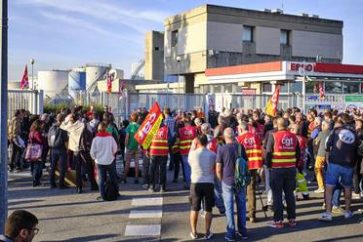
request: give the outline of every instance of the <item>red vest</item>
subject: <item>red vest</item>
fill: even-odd
[[[187,126],[179,129],[180,147],[179,145],[181,155],[188,155],[193,139],[197,136],[197,131],[195,127],[191,126]]]
[[[290,131],[278,131],[274,133],[273,132],[274,140],[274,147],[272,159],[272,168],[281,168],[296,167],[296,147],[298,143],[298,141],[296,135],[291,133]]]
[[[218,142],[217,138],[213,138],[208,144],[207,146],[208,150],[213,151],[211,152],[217,153],[218,146]]]
[[[307,143],[306,138],[300,135],[296,135],[298,140],[300,151],[300,160],[298,161],[298,165],[296,166],[301,167],[305,166],[304,165],[304,161],[305,162],[304,160],[307,146]]]
[[[150,150],[150,155],[153,156],[168,156],[169,151],[168,140],[168,130],[167,126],[163,126],[162,128],[161,126],[153,138],[151,143]]]
[[[244,146],[248,158],[248,162],[249,170],[252,170],[261,168],[263,164],[262,149],[261,141],[258,136],[257,134],[253,134],[249,132],[242,135],[237,138],[239,143]]]

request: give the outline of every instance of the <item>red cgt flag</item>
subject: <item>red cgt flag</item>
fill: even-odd
[[[20,89],[22,89],[22,90],[26,88],[29,88],[29,83],[28,74],[27,65],[25,65],[25,68],[22,79],[20,83]]]

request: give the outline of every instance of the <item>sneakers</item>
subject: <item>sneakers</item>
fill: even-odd
[[[344,212],[345,211],[341,208],[336,206],[333,206],[332,209],[332,214],[338,214],[336,215],[340,214],[343,214]]]
[[[198,239],[198,234],[196,233],[190,232],[190,237],[195,240],[196,239]]]
[[[289,222],[288,223],[290,227],[296,227],[297,224],[295,219],[289,219]]]
[[[225,236],[224,239],[229,242],[237,241],[234,239],[236,238],[228,237],[230,236]]]
[[[345,211],[344,214],[345,219],[349,219],[352,218],[353,214],[351,211]]]
[[[202,210],[200,213],[200,216],[203,218],[205,218],[205,211]]]
[[[357,200],[361,199],[361,197],[360,193],[357,193],[353,192],[352,194],[352,198],[353,200]]]
[[[319,193],[324,193],[325,191],[325,189],[324,188],[320,188],[316,190],[314,190],[314,193],[321,194]]]
[[[151,187],[148,189],[149,192],[154,193],[155,191],[155,189]]]
[[[148,184],[144,184],[142,185],[143,189],[147,190],[148,188],[149,190],[149,185]]]
[[[242,241],[243,240],[249,239],[248,238],[247,234],[243,234],[239,232],[236,232],[237,236],[241,237]]]
[[[205,239],[208,240],[212,238],[213,237],[213,233],[211,232],[210,232],[205,235]]]
[[[318,219],[321,221],[328,222],[332,221],[332,217],[331,213],[325,212],[323,213],[322,213],[320,218]]]
[[[272,222],[268,222],[267,225],[270,227],[278,229],[282,229],[284,226],[283,222],[281,221],[270,221]]]

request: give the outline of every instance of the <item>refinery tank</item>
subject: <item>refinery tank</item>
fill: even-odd
[[[77,99],[81,91],[85,91],[86,89],[86,72],[78,71],[70,71],[68,75],[68,92],[70,96],[74,99]]]
[[[66,87],[68,83],[68,75],[69,71],[63,70],[52,70],[50,71],[39,71],[38,74],[38,89],[43,90],[45,95],[51,98],[55,97],[56,95],[61,93]]]
[[[111,66],[112,65],[94,64],[87,64],[86,67],[86,88],[87,90],[96,82],[104,78],[108,70],[110,70]]]

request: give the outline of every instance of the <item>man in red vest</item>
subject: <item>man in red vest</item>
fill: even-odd
[[[271,168],[270,175],[271,187],[273,195],[274,219],[270,225],[272,227],[280,229],[283,228],[283,209],[282,192],[284,191],[287,207],[288,218],[290,227],[296,226],[296,208],[294,192],[296,185],[296,167],[300,157],[300,149],[296,135],[287,130],[287,122],[282,118],[278,118],[277,123],[277,132],[271,134],[268,138],[266,149],[266,155],[265,160],[267,168]]]
[[[180,142],[179,150],[182,157],[184,173],[185,177],[185,182],[184,187],[185,189],[189,189],[191,178],[191,170],[190,166],[188,162],[188,156],[191,146],[193,140],[197,135],[197,130],[195,127],[191,126],[191,121],[189,117],[185,117],[183,121],[184,123],[184,127],[180,128],[178,133]]]
[[[251,175],[251,183],[247,186],[248,214],[250,222],[255,222],[256,216],[255,217],[256,209],[256,183],[257,177],[259,173],[258,170],[262,168],[263,164],[261,140],[257,134],[254,134],[248,131],[249,128],[247,122],[241,122],[240,125],[241,131],[241,135],[237,137],[238,142],[245,148],[248,159],[248,165]]]
[[[162,125],[157,132],[153,138],[150,147],[149,152],[151,159],[150,183],[149,192],[156,192],[156,184],[159,180],[160,184],[160,193],[166,192],[166,182],[167,162],[169,150],[169,146],[168,141],[169,134],[168,127],[163,124]]]

